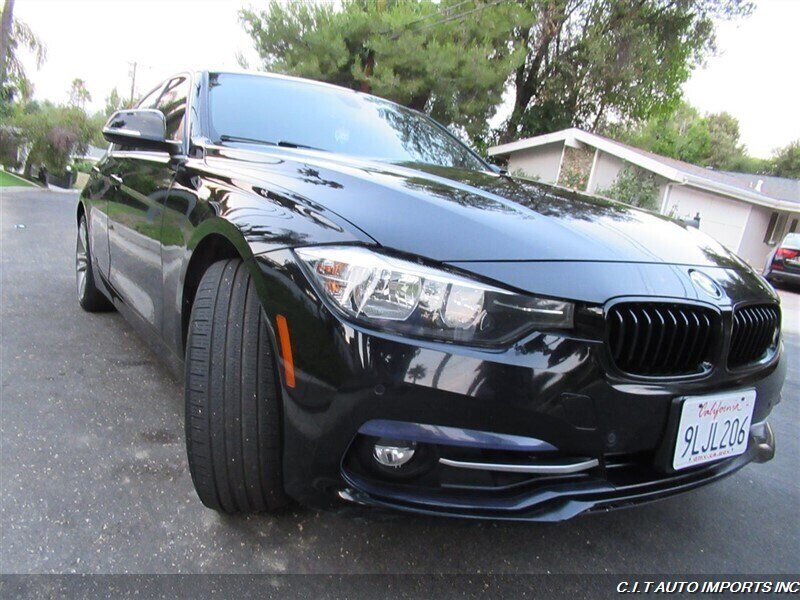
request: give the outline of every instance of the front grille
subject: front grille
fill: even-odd
[[[622,371],[630,374],[649,376],[681,376],[703,373],[713,348],[712,340],[718,328],[718,314],[712,310],[692,305],[672,303],[631,303],[616,304],[607,311],[607,339],[614,364]]]
[[[774,347],[780,325],[780,309],[774,305],[754,305],[737,309],[734,313],[733,319],[730,350],[728,357],[728,367],[733,368],[742,367],[759,361],[765,357]]]

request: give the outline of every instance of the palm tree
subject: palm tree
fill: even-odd
[[[5,0],[2,15],[0,19],[0,100],[11,100],[10,96],[15,92],[24,98],[29,98],[32,92],[32,84],[28,78],[21,60],[18,54],[19,50],[24,48],[33,53],[36,60],[37,68],[41,66],[46,58],[46,48],[44,44],[27,24],[13,17],[14,0]]]
[[[412,379],[412,383],[416,383],[421,378],[425,377],[427,370],[422,364],[418,364],[408,369],[407,375]]]

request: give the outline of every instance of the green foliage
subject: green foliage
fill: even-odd
[[[758,158],[743,154],[744,155],[731,157],[730,161],[727,164],[727,170],[743,173],[758,174],[766,174],[770,173],[771,161],[767,159]]]
[[[105,100],[105,106],[102,114],[106,119],[109,117],[115,112],[124,108],[125,104],[124,100],[121,97],[116,87],[111,90],[111,91]]]
[[[13,19],[12,24],[6,59],[2,69],[0,67],[0,103],[4,113],[8,113],[8,103],[16,97],[25,100],[30,98],[33,92],[33,86],[25,70],[21,55],[21,51],[27,51],[33,54],[36,67],[40,68],[46,59],[46,47],[39,37],[34,33],[28,25],[18,19]]]
[[[775,152],[770,160],[749,156],[740,141],[739,123],[736,118],[725,112],[702,116],[696,109],[685,102],[680,102],[673,112],[648,119],[631,128],[618,125],[605,128],[605,134],[639,148],[697,165],[727,171],[771,175],[800,179],[800,139]]]
[[[703,116],[693,107],[681,101],[672,113],[654,117],[627,129],[621,126],[609,127],[604,130],[609,136],[639,148],[697,165],[727,171],[772,175],[791,178],[800,178],[800,139],[781,149],[776,150],[771,159],[762,159],[749,156],[739,139],[739,124],[736,118],[725,112]]]
[[[428,113],[441,122],[474,138],[485,135],[488,121],[501,101],[504,87],[510,71],[522,60],[522,53],[510,47],[508,41],[512,27],[511,19],[518,9],[513,3],[466,2],[453,0],[410,2],[392,2],[377,0],[345,0],[339,5],[328,3],[311,4],[300,2],[285,4],[273,0],[264,11],[243,10],[239,15],[261,58],[263,69],[320,80],[375,94]],[[465,17],[442,22],[447,16],[456,17],[471,9],[480,9]]]
[[[659,210],[659,184],[654,174],[631,165],[620,171],[614,182],[609,188],[597,189],[595,193],[600,196],[609,198],[648,210]]]
[[[18,168],[18,133],[4,121],[1,122],[6,126],[0,126],[0,164],[7,168]]]
[[[769,166],[769,173],[775,176],[800,179],[800,140],[796,140],[785,147],[777,150],[774,154]]]
[[[756,173],[763,172],[767,165],[765,161],[747,156],[745,147],[740,143],[739,123],[736,118],[725,112],[702,116],[696,109],[682,101],[670,114],[653,117],[628,130],[618,128],[610,130],[610,134],[620,140],[642,149],[697,165],[714,169]]]
[[[34,187],[34,185],[28,181],[20,177],[10,173],[0,170],[0,188],[5,187]]]
[[[110,116],[115,112],[125,107],[126,103],[119,94],[116,88],[113,88],[107,97],[106,96],[104,109],[93,114],[90,118],[90,126],[93,132],[89,142],[92,146],[103,147],[108,144],[102,134],[102,129]]]
[[[86,103],[91,101],[91,95],[85,85],[85,81],[79,78],[75,78],[72,82],[69,94],[69,99],[68,104],[73,107],[80,108],[82,111],[85,107]]]
[[[682,86],[692,71],[714,47],[714,24],[717,19],[744,16],[752,10],[751,3],[742,0],[526,0],[519,4],[526,10],[520,11],[509,43],[524,50],[526,58],[512,74],[515,94],[513,111],[504,128],[503,141],[549,132],[571,126],[594,130],[602,126],[610,114],[621,120],[639,120],[671,111],[679,100]]]
[[[747,15],[752,7],[746,0],[521,0],[514,2],[495,0],[424,0],[417,2],[378,0],[344,0],[340,3],[272,2],[263,10],[241,10],[240,17],[259,54],[263,69],[321,80],[382,96],[425,112],[467,136],[479,147],[572,126],[597,129],[612,115],[621,120],[638,120],[670,112],[679,101],[681,87],[695,66],[714,48],[714,20]],[[486,122],[498,109],[507,83],[513,93],[513,111],[499,131],[489,131]]]
[[[88,174],[91,173],[92,168],[94,164],[90,160],[80,159],[74,161],[71,166],[76,171],[80,173],[84,173]]]
[[[58,106],[48,102],[40,103],[33,101],[22,105],[14,105],[14,110],[10,117],[4,118],[2,124],[9,125],[18,131],[18,136],[22,143],[29,148],[25,169],[28,174],[34,165],[45,166],[49,171],[58,173],[64,171],[70,160],[71,154],[85,152],[88,143],[95,131],[91,121],[82,109],[72,106]]]
[[[108,145],[108,143],[102,135],[102,130],[109,117],[104,112],[98,112],[90,117],[90,126],[92,130],[92,134],[89,143],[94,146],[99,147],[103,147]]]
[[[521,179],[525,179],[538,182],[540,181],[540,177],[537,175],[527,174],[523,169],[519,168],[509,173],[512,177]]]
[[[594,149],[581,149],[566,147],[564,151],[558,180],[558,184],[565,187],[577,190],[585,190],[589,179],[594,158]]]

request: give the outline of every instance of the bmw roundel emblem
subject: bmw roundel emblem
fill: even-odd
[[[698,271],[690,271],[690,277],[695,287],[702,291],[707,295],[713,298],[718,299],[722,297],[722,291],[718,284],[709,276],[702,272]]]

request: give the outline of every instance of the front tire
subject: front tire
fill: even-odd
[[[209,508],[226,513],[271,512],[287,505],[282,482],[281,447],[281,402],[271,343],[266,325],[266,319],[249,272],[241,259],[232,259],[213,263],[202,277],[193,305],[189,325],[185,365],[186,439],[189,466],[195,488],[202,502]]]
[[[88,235],[88,227],[85,215],[80,215],[76,245],[76,280],[78,301],[81,307],[88,312],[100,312],[113,310],[113,306],[110,302],[97,287],[94,279]]]

